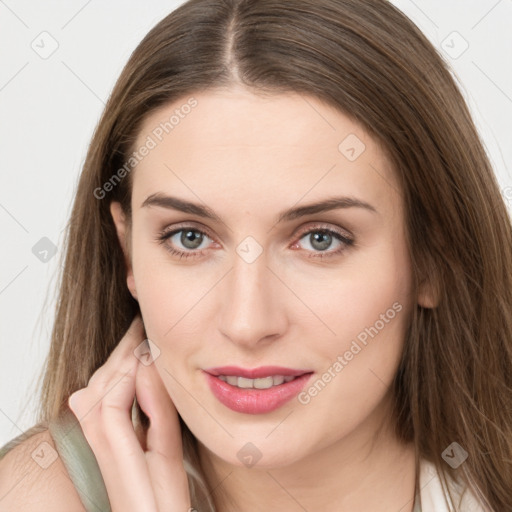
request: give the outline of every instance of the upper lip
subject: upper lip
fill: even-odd
[[[300,376],[313,371],[311,370],[295,369],[276,366],[265,366],[249,369],[233,366],[223,366],[221,367],[217,367],[204,369],[204,371],[214,376],[224,375],[227,376],[238,376],[253,379],[279,375],[286,376]]]

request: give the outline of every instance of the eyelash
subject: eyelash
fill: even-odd
[[[302,239],[305,235],[309,235],[313,233],[321,233],[328,234],[344,244],[339,248],[332,251],[315,251],[307,256],[310,258],[318,258],[322,259],[337,256],[349,247],[353,246],[355,241],[351,238],[346,237],[339,232],[321,225],[317,225],[310,228],[302,232],[298,236],[298,241]],[[165,249],[174,256],[178,256],[180,259],[185,258],[201,257],[205,249],[199,250],[180,251],[166,244],[167,240],[176,234],[186,230],[196,232],[209,238],[214,239],[206,232],[191,225],[184,225],[170,231],[165,229],[157,235],[156,242],[164,246]]]

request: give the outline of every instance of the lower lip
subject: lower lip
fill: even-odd
[[[253,389],[255,388],[244,389],[233,386],[206,372],[204,372],[211,390],[215,397],[225,406],[234,411],[247,414],[262,414],[271,412],[277,409],[292,399],[301,392],[312,375],[312,373],[302,375],[289,382],[266,389]]]

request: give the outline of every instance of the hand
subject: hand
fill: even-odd
[[[187,476],[183,464],[182,439],[177,411],[163,384],[154,363],[145,367],[133,353],[145,337],[142,319],[137,315],[125,335],[104,364],[91,377],[86,387],[77,391],[70,396],[69,405],[79,422],[86,438],[94,453],[100,468],[113,512],[189,512],[191,506]],[[144,450],[136,435],[131,417],[131,411],[135,396],[143,411],[151,419]]]

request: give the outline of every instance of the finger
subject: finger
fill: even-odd
[[[190,496],[187,475],[184,468],[183,461],[182,440],[178,414],[174,405],[162,381],[155,364],[151,363],[147,366],[140,364],[137,370],[136,381],[136,389],[137,399],[142,409],[150,419],[150,424],[147,435],[147,446],[146,459],[159,510],[174,511],[187,511],[190,507]]]
[[[178,415],[175,407],[153,361],[148,365],[140,364],[137,369],[136,380],[136,392],[137,400],[145,413],[151,421],[151,427],[148,431],[147,440],[148,449],[164,453],[168,456],[178,459],[182,459],[182,448],[180,443],[176,446],[175,442],[169,443],[169,433],[181,435]],[[175,435],[170,438],[174,441]]]
[[[141,317],[138,314],[133,320],[125,334],[105,363],[93,373],[85,389],[79,390],[69,397],[70,407],[72,403],[80,393],[82,408],[87,410],[81,410],[82,416],[78,418],[81,420],[94,406],[101,405],[98,400],[101,400],[110,393],[114,393],[111,396],[119,397],[123,406],[127,408],[132,398],[125,397],[126,393],[123,392],[123,386],[130,386],[129,381],[121,378],[125,375],[135,375],[137,361],[135,355],[135,348],[142,343],[142,339],[144,334],[144,329]]]
[[[139,361],[133,353],[132,347],[140,343],[140,324],[136,319],[117,347],[117,354],[97,371],[97,378],[91,380],[88,386],[70,397],[70,407],[80,421],[83,431],[97,459],[113,509],[117,511],[156,510],[156,503],[145,456],[136,437],[131,419],[131,408],[135,395],[135,376]],[[116,360],[119,366],[114,367]]]
[[[144,325],[140,314],[136,314],[125,334],[109,356],[106,362],[97,370],[93,374],[89,380],[89,384],[95,384],[104,385],[106,380],[110,380],[110,374],[118,368],[122,366],[126,365],[126,370],[130,367],[130,363],[133,362],[132,357],[137,346],[141,344],[145,337]]]
[[[136,437],[128,411],[123,411],[114,403],[109,401],[114,398],[114,391],[104,397],[98,396],[93,388],[85,388],[78,397],[78,402],[71,408],[78,418],[82,417],[80,422],[85,436],[95,455],[104,481],[113,512],[145,510],[158,511],[145,456]],[[135,391],[134,376],[124,375],[122,384],[117,383],[116,391],[122,388],[133,400]],[[95,400],[99,403],[89,410],[90,402]],[[132,383],[128,383],[131,377]],[[125,404],[129,401],[124,399]],[[84,399],[82,404],[80,398]]]

